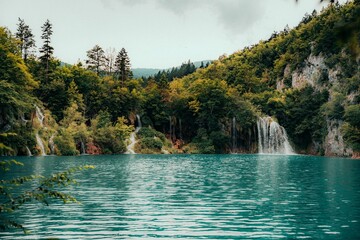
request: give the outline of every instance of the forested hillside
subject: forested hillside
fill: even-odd
[[[343,156],[358,156],[360,149],[360,73],[359,69],[360,53],[360,7],[357,0],[344,5],[332,4],[320,13],[314,12],[305,16],[296,28],[276,32],[267,40],[241,50],[229,56],[223,56],[209,65],[197,69],[188,62],[189,68],[177,75],[168,70],[148,79],[134,79],[130,70],[130,58],[124,48],[117,54],[106,54],[98,44],[88,51],[88,61],[71,66],[60,64],[60,60],[54,58],[51,43],[52,25],[48,20],[43,26],[43,40],[39,57],[32,54],[34,43],[30,27],[20,19],[17,34],[11,34],[4,26],[0,31],[0,155],[50,154],[73,155],[81,153],[98,154],[124,153],[130,133],[138,127],[137,114],[143,126],[137,133],[136,151],[146,153],[168,152],[173,153],[249,153],[258,152],[259,131],[258,126],[259,117],[270,116],[287,130],[291,144],[297,153]]]

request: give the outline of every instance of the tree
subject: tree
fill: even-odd
[[[33,35],[31,30],[28,25],[26,25],[23,19],[19,18],[18,19],[19,21],[17,30],[16,35],[16,36],[20,41],[20,48],[22,56],[25,62],[26,62],[28,56],[31,49],[31,48],[35,47],[35,44],[34,35]]]
[[[116,52],[115,48],[109,48],[107,49],[106,50],[105,56],[106,62],[106,70],[109,76],[110,75],[113,73],[114,69],[116,56]]]
[[[50,44],[51,42],[51,36],[53,32],[52,29],[52,25],[48,19],[47,20],[42,27],[42,34],[41,38],[44,40],[44,44],[40,50],[41,56],[40,55],[40,60],[42,64],[46,71],[45,76],[46,74],[46,80],[48,80],[49,70],[50,61],[51,61],[54,49]]]
[[[38,86],[38,84],[30,74],[20,55],[16,46],[17,40],[11,36],[10,32],[5,29],[0,27],[0,101],[0,132],[4,131],[4,127],[9,124],[13,125],[21,114],[31,112],[35,98],[30,94],[32,90]]]
[[[70,103],[76,103],[78,106],[80,111],[83,113],[85,112],[85,106],[83,96],[84,95],[79,92],[77,84],[73,81],[70,82],[70,83],[67,91],[70,105],[72,104]]]
[[[0,231],[4,231],[11,228],[17,228],[21,229],[26,233],[29,231],[20,223],[12,218],[12,213],[17,210],[19,210],[23,204],[34,201],[37,201],[48,206],[49,204],[49,199],[57,199],[61,200],[65,203],[72,202],[77,203],[77,200],[72,196],[66,193],[58,191],[58,187],[65,187],[76,182],[72,175],[76,172],[82,170],[91,169],[95,166],[89,165],[71,168],[66,171],[53,174],[49,177],[45,177],[41,175],[34,175],[14,178],[8,180],[3,178],[4,172],[9,171],[12,165],[18,165],[23,166],[23,163],[13,160],[0,161],[0,172],[2,172],[0,180],[0,194],[2,197],[0,200]],[[30,186],[21,191],[18,191],[18,186]],[[28,185],[27,183],[32,183]]]
[[[120,52],[118,54],[115,61],[116,73],[118,75],[118,79],[121,79],[122,83],[123,87],[124,86],[124,82],[130,78],[131,78],[132,74],[131,71],[131,67],[130,60],[126,51],[123,47]]]
[[[355,152],[360,152],[360,104],[354,104],[356,105],[351,105],[346,108],[345,111],[344,118],[346,121],[344,125],[342,130],[344,133],[344,137],[347,143],[352,147]]]
[[[166,73],[164,72],[163,72],[159,80],[158,84],[160,89],[164,90],[169,88],[169,85]]]
[[[94,71],[99,75],[101,70],[106,67],[106,59],[104,50],[98,45],[95,45],[91,50],[87,51],[87,55],[88,59],[86,60],[87,68]]]

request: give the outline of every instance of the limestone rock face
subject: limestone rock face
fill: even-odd
[[[327,156],[340,156],[338,157],[344,156],[348,157],[352,155],[353,152],[352,149],[347,147],[344,141],[343,136],[341,132],[341,128],[343,124],[343,122],[342,121],[332,120],[328,120],[327,122],[327,126],[328,132],[324,142],[324,148],[326,157]]]
[[[305,62],[305,67],[300,71],[294,71],[292,74],[292,87],[298,89],[304,88],[307,85],[309,85],[315,88],[315,89],[319,89],[317,82],[321,75],[324,69],[328,69],[327,68],[324,62],[324,58],[320,55],[319,56],[315,56],[311,54]]]

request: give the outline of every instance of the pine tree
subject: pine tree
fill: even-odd
[[[16,35],[16,36],[20,41],[20,52],[21,50],[22,57],[26,63],[26,61],[28,56],[31,49],[31,48],[35,47],[35,44],[34,35],[33,35],[31,30],[28,25],[26,25],[23,19],[19,18],[18,19],[19,21],[17,30]]]
[[[159,80],[158,85],[160,89],[165,89],[169,88],[169,84],[167,74],[164,72],[161,76]]]
[[[91,70],[93,70],[99,75],[101,70],[103,70],[106,66],[106,59],[104,50],[98,45],[95,45],[91,50],[87,51],[87,55],[88,59],[86,60],[87,68]]]
[[[53,32],[52,29],[52,25],[49,20],[47,20],[42,27],[42,34],[41,38],[44,40],[44,44],[40,50],[41,56],[40,55],[40,60],[43,66],[46,70],[46,79],[48,79],[49,69],[50,62],[52,57],[54,48],[50,45],[51,41],[51,36]]]
[[[118,54],[116,58],[115,63],[116,73],[118,77],[118,79],[122,81],[122,86],[124,86],[124,82],[130,78],[132,77],[131,67],[130,60],[126,51],[123,47],[120,52]]]

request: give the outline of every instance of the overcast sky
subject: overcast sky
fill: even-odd
[[[325,4],[320,4],[318,0],[301,0],[297,3],[293,0],[60,0],[0,0],[0,26],[6,26],[15,34],[19,17],[25,20],[35,34],[37,47],[42,47],[41,34],[41,27],[48,18],[53,25],[52,44],[54,48],[54,55],[62,61],[72,64],[86,59],[86,51],[98,44],[105,50],[111,47],[118,51],[123,47],[127,50],[133,67],[166,68],[179,65],[188,60],[195,61],[216,59],[223,54],[230,54],[242,48],[266,39],[275,31],[281,31],[287,24],[291,27],[296,26],[306,13],[311,13],[314,9],[321,10]]]

